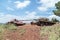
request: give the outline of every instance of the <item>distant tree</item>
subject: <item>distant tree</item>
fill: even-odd
[[[56,8],[56,10],[53,10],[53,11],[56,16],[60,16],[60,0],[59,2],[55,4]]]
[[[53,19],[50,21],[54,22],[58,22],[60,21],[55,18],[51,18]]]

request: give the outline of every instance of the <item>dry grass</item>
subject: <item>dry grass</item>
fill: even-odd
[[[4,24],[0,24],[0,40],[4,40],[4,34],[6,31],[7,30],[12,30],[12,31],[17,29],[17,27],[12,24],[7,24],[9,25]]]
[[[40,27],[41,28],[40,31],[41,40],[60,40],[60,23],[58,24],[56,24],[52,26],[48,26]],[[5,34],[3,33],[14,32],[12,31],[16,30],[15,33],[16,31],[18,35],[18,33],[21,35],[25,33],[27,31],[24,29],[19,28],[19,30],[17,30],[17,27],[12,24],[13,25],[9,24],[10,25],[1,24],[0,27],[0,40],[4,40],[4,36]],[[7,32],[6,30],[7,28]],[[30,24],[30,26],[31,26],[31,25]],[[33,30],[33,27],[32,28]],[[9,30],[9,31],[8,32],[8,30]],[[7,35],[7,34],[6,33],[6,35]],[[11,33],[11,35],[12,35],[12,34]],[[27,34],[26,33],[26,35],[27,35]],[[29,33],[29,35],[30,35],[30,34]]]
[[[42,38],[46,38],[44,37],[48,36],[48,40],[60,40],[60,24],[56,24],[52,26],[49,26],[45,27],[47,26],[41,27],[41,29],[40,33]]]

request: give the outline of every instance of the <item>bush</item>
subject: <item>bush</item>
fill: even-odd
[[[55,18],[51,18],[53,19],[50,21],[54,22],[58,22],[60,21]]]
[[[18,28],[13,24],[5,24],[4,28],[11,30],[16,30]]]

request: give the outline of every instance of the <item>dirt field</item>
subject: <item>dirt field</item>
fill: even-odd
[[[10,31],[5,30],[7,31],[4,33],[5,37],[4,35],[4,40],[40,40],[40,27],[36,25],[34,25],[26,24],[28,25],[20,26],[16,29],[18,30]]]

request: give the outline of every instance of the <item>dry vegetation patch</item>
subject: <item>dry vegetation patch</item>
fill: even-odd
[[[41,34],[42,39],[45,38],[46,38],[47,35],[49,37],[47,37],[48,39],[49,40],[60,40],[60,24],[56,24],[52,26],[47,26],[41,27],[40,36]],[[45,40],[45,39],[44,39],[44,40]]]

